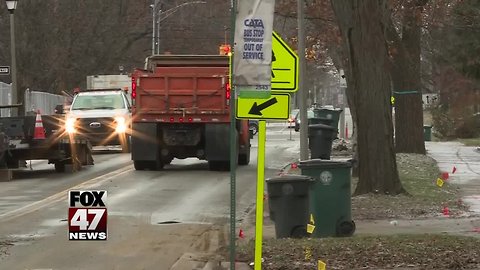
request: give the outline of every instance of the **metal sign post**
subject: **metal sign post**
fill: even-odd
[[[229,246],[230,252],[230,270],[235,270],[235,256],[236,234],[236,168],[237,164],[236,163],[237,158],[236,157],[237,153],[236,148],[237,143],[235,134],[236,130],[236,120],[235,116],[236,108],[236,103],[231,100],[230,103],[230,171],[230,248]],[[231,44],[234,44],[234,38],[236,18],[236,9],[237,1],[233,0],[231,2]],[[229,74],[231,79],[233,76],[233,63],[230,56],[230,64],[229,62],[230,69]],[[231,99],[235,97],[236,93],[236,88],[232,84],[230,80],[230,85],[232,85],[232,91],[233,95],[232,95]]]
[[[265,173],[264,169],[265,161],[265,153],[266,131],[266,120],[260,120],[259,122],[257,162],[257,182],[256,205],[256,214],[255,237],[255,249],[254,270],[262,270],[262,254],[263,232],[263,219],[264,197],[264,181]]]

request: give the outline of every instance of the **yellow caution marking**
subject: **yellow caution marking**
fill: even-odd
[[[326,263],[322,262],[324,261],[318,260],[317,266],[317,270],[326,270]]]
[[[440,178],[437,178],[436,183],[437,186],[442,187],[444,185],[444,181]]]

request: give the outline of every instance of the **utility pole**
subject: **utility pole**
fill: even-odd
[[[299,98],[299,113],[301,122],[300,123],[300,160],[307,160],[309,156],[308,147],[308,125],[307,110],[306,101],[308,90],[304,86],[305,62],[305,45],[304,22],[304,0],[297,0],[297,10],[298,18],[297,16],[298,32],[298,45],[299,67],[298,98]]]
[[[339,123],[340,125],[340,130],[339,132],[340,138],[347,139],[346,136],[346,131],[345,120],[346,90],[346,86],[347,88],[344,72],[343,70],[340,70],[340,83],[339,104],[342,111],[340,115]]]
[[[153,4],[151,5],[152,11],[152,53],[150,54],[154,55],[156,51],[155,49],[156,47],[156,43],[155,45],[156,39],[156,22],[157,8],[158,0],[153,0]]]
[[[157,21],[157,27],[156,44],[156,54],[160,54],[160,26],[161,20],[162,8],[162,4],[160,4],[160,10],[158,12],[159,15]]]

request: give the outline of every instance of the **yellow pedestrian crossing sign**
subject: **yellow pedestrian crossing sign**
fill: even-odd
[[[236,106],[236,117],[242,119],[240,118],[255,119],[277,119],[279,120],[288,119],[289,115],[290,95],[286,93],[282,94],[273,94],[268,98],[238,98]]]
[[[288,46],[276,32],[273,32],[272,45],[272,65],[271,84],[271,88],[272,92],[296,92],[298,89],[298,78],[299,62],[297,54]]]

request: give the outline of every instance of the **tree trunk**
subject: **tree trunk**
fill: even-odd
[[[355,195],[373,192],[395,195],[404,192],[398,174],[393,139],[393,128],[390,104],[390,80],[387,70],[388,66],[387,49],[384,33],[383,20],[386,10],[386,0],[331,0],[344,39],[347,43],[348,50],[349,66],[351,73],[349,80],[349,86],[356,109],[358,150],[359,182],[355,191]]]
[[[392,72],[393,87],[395,100],[395,142],[396,152],[425,154],[425,147],[423,131],[423,115],[420,60],[421,48],[421,8],[415,5],[414,1],[410,1],[406,6],[403,19],[402,42],[396,46],[403,46],[394,57],[394,62]]]

